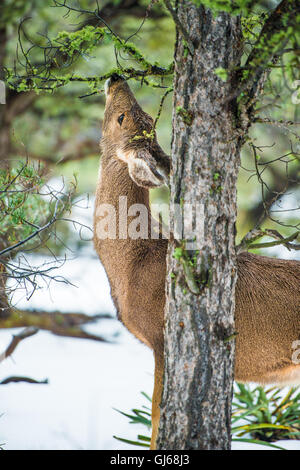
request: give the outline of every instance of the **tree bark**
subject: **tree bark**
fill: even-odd
[[[204,230],[197,242],[197,251],[186,250],[186,241],[192,238],[189,224],[184,220],[184,240],[174,257],[174,242],[169,245],[166,291],[167,295],[165,318],[165,367],[160,426],[157,444],[157,449],[230,449],[230,433],[234,354],[234,292],[236,279],[235,254],[236,186],[240,155],[241,138],[237,130],[237,110],[236,103],[227,99],[237,87],[235,68],[240,64],[242,35],[239,18],[225,13],[214,17],[209,10],[186,1],[178,0],[176,13],[177,39],[175,49],[175,70],[173,122],[171,189],[171,206],[170,219],[174,220],[175,203],[186,208],[185,204],[202,204]],[[214,72],[217,68],[227,69],[228,73],[227,82],[222,81]],[[185,40],[188,33],[190,41]]]

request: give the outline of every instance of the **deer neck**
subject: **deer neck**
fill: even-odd
[[[115,158],[107,158],[103,155],[100,165],[99,175],[96,193],[96,199],[95,203],[96,209],[101,204],[110,204],[115,208],[117,219],[119,216],[120,198],[125,197],[128,209],[134,204],[143,204],[147,209],[150,218],[149,194],[149,190],[135,184],[129,175],[127,165],[121,161]]]

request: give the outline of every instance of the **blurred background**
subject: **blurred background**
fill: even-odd
[[[6,90],[6,104],[0,104],[0,269],[0,354],[5,352],[13,337],[27,327],[39,329],[27,331],[28,335],[5,360],[0,359],[0,443],[4,449],[120,449],[133,447],[114,439],[114,435],[134,440],[140,425],[133,426],[116,409],[124,411],[149,405],[140,392],[153,393],[153,360],[151,351],[131,336],[116,319],[106,276],[93,248],[91,231],[94,199],[100,157],[99,146],[104,108],[104,81],[99,84],[97,92],[85,82],[74,81],[53,90],[22,91],[22,82]],[[272,230],[284,237],[291,237],[287,244],[252,250],[257,253],[300,260],[300,253],[288,246],[296,240],[293,235],[299,227],[300,204],[299,171],[300,142],[297,127],[285,122],[300,121],[299,110],[294,93],[293,76],[274,68],[257,109],[257,122],[251,129],[251,139],[243,148],[238,185],[237,243],[254,227]],[[30,51],[30,60],[39,67],[50,38],[56,37],[62,31],[76,31],[84,25],[94,25],[95,18],[90,14],[69,10],[54,4],[52,0],[27,2],[6,0],[3,5],[0,20],[0,66],[13,68],[18,75],[26,65],[26,51]],[[135,44],[149,61],[166,67],[172,62],[175,36],[174,23],[162,6],[154,5],[144,22],[145,12],[149,2],[141,0],[117,0],[100,3],[102,17],[117,34]],[[62,67],[63,72],[86,76],[102,76],[117,65],[113,44],[102,41],[91,52],[78,54],[75,61]],[[166,89],[151,87],[132,78],[129,83],[143,109],[155,118]],[[172,98],[171,92],[164,101],[157,127],[158,140],[165,151],[169,153],[171,142]],[[168,202],[168,188],[151,190],[151,201]],[[86,0],[69,4],[91,12],[96,8],[96,2]],[[245,54],[259,24],[250,33],[248,23],[245,27]],[[119,55],[119,62],[125,67],[132,67],[131,57]],[[263,13],[277,3],[265,1],[261,5],[257,13]],[[171,78],[167,78],[159,84],[166,87],[172,84]],[[278,126],[265,121],[272,119],[285,121]],[[267,236],[260,241],[267,243],[275,239]],[[19,241],[29,240],[11,250]],[[33,237],[40,227],[47,227]]]

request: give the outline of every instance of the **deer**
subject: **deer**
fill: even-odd
[[[124,216],[125,207],[120,207],[119,198],[126,196],[128,206],[138,204],[147,207],[149,222],[152,216],[149,200],[149,189],[166,184],[170,170],[170,158],[158,144],[156,134],[153,130],[153,120],[139,105],[126,80],[115,74],[108,79],[105,85],[106,100],[100,145],[102,154],[95,198],[94,221],[94,247],[106,272],[111,290],[111,294],[119,319],[133,335],[153,350],[155,366],[152,405],[152,432],[150,449],[155,449],[160,417],[160,407],[163,385],[164,363],[164,325],[166,258],[169,239],[138,238],[133,239],[119,232],[113,237],[97,237],[97,227],[103,216],[103,211],[98,209],[110,205],[115,208],[117,222]],[[237,255],[237,280],[235,292],[235,317],[236,339],[235,380],[242,382],[254,382],[259,384],[294,385],[300,384],[300,361],[293,360],[292,345],[300,339],[300,261],[278,259],[252,254],[246,251]],[[128,216],[128,225],[133,220],[133,216]]]

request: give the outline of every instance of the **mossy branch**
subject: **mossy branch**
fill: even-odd
[[[132,78],[144,81],[148,85],[156,87],[163,87],[157,84],[146,81],[145,78],[150,76],[161,77],[172,76],[174,69],[174,64],[164,67],[157,63],[150,63],[134,44],[127,42],[111,31],[108,27],[102,28],[88,25],[75,32],[61,32],[45,46],[39,45],[34,45],[26,52],[22,44],[21,49],[25,58],[25,74],[20,73],[14,68],[7,68],[5,71],[5,79],[9,87],[15,89],[17,92],[35,90],[37,93],[41,90],[52,92],[56,89],[65,86],[71,82],[80,82],[87,83],[92,90],[92,93],[96,93],[101,82],[109,78],[116,73],[123,76],[127,79]],[[84,76],[74,73],[67,73],[61,74],[57,73],[59,69],[69,67],[79,58],[92,52],[92,50],[102,44],[112,44],[116,51],[121,51],[125,53],[141,67],[141,69],[137,69],[133,67],[122,68],[120,65],[101,76]],[[35,47],[44,51],[45,60],[41,65],[36,66],[30,62],[30,55]]]
[[[27,327],[38,330],[39,329],[45,330],[51,332],[56,335],[60,336],[76,338],[89,339],[102,342],[110,342],[101,336],[91,334],[81,329],[81,326],[90,323],[95,322],[101,318],[112,318],[108,316],[101,315],[91,316],[80,313],[63,313],[56,311],[52,312],[38,311],[27,311],[11,308],[9,311],[9,315],[3,318],[0,318],[0,329]]]
[[[269,66],[276,57],[281,55],[286,45],[299,28],[300,22],[300,16],[298,10],[297,0],[282,0],[275,10],[271,14],[264,24],[257,40],[251,51],[245,65],[239,73],[241,74],[241,86],[236,95],[242,93],[241,102],[242,106],[251,106],[257,95],[264,79],[264,75]]]

